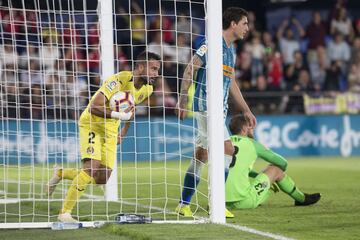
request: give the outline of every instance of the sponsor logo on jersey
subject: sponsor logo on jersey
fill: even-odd
[[[141,94],[138,98],[138,102],[141,102],[144,98],[144,94]]]
[[[196,52],[196,54],[202,57],[203,55],[204,57],[204,55],[207,51],[207,46],[206,45],[202,45]]]
[[[113,91],[113,90],[117,84],[117,82],[118,81],[114,80],[112,81],[109,83],[108,83],[106,87],[110,90],[108,91]]]
[[[92,147],[88,147],[87,150],[87,154],[93,154],[94,152],[94,148]]]

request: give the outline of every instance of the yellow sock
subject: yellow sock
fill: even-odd
[[[92,177],[87,174],[84,170],[81,170],[78,175],[74,178],[65,198],[63,206],[61,213],[63,213],[67,212],[71,213],[71,212],[75,205],[78,200],[85,191],[87,187],[88,184],[92,181]]]
[[[72,168],[69,168],[65,169],[60,169],[57,173],[57,175],[63,179],[73,180],[79,173],[80,171],[78,169]]]

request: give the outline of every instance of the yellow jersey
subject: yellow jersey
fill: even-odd
[[[132,71],[123,71],[109,77],[97,91],[93,96],[85,110],[82,113],[79,120],[79,125],[94,128],[108,134],[117,134],[120,123],[120,120],[109,118],[105,118],[90,114],[89,109],[97,94],[102,93],[107,99],[106,108],[109,108],[109,101],[112,96],[116,93],[120,91],[129,91],[134,98],[135,105],[140,103],[147,99],[153,92],[153,86],[148,84],[144,85],[139,89],[136,89],[132,80],[133,76]]]

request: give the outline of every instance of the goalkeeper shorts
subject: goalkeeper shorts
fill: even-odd
[[[226,204],[227,208],[232,209],[252,209],[257,207],[265,202],[266,202],[270,195],[270,189],[271,185],[269,177],[264,173],[260,173],[254,180],[251,184],[250,188],[248,192],[248,195],[243,198],[242,200],[234,202],[227,202]]]

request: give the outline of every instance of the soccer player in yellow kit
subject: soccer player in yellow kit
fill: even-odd
[[[114,163],[116,160],[116,146],[127,132],[131,122],[126,122],[124,127],[118,132],[120,121],[129,121],[133,116],[134,110],[133,108],[121,113],[113,111],[109,108],[109,99],[116,93],[120,91],[127,91],[131,93],[135,100],[135,104],[139,104],[149,97],[153,91],[153,83],[158,77],[160,66],[160,56],[150,52],[141,52],[136,60],[134,72],[123,71],[109,77],[91,99],[87,107],[80,116],[79,123],[80,150],[83,167],[80,171],[76,169],[55,169],[54,176],[50,180],[46,189],[49,196],[53,193],[57,184],[63,179],[68,179],[72,181],[57,220],[64,222],[72,222],[76,221],[71,215],[72,210],[89,183],[106,184],[111,174]]]

